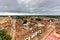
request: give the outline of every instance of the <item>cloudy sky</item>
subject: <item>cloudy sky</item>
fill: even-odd
[[[60,0],[0,0],[0,13],[1,11],[4,12],[14,12],[27,13],[39,13],[42,14],[40,13],[47,14],[51,14],[51,13],[55,14],[59,14],[60,12]]]

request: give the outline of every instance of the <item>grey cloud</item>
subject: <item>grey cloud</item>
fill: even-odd
[[[60,13],[60,0],[32,0],[26,3],[26,1],[23,1],[23,2],[20,0],[0,0],[0,11],[4,12],[2,11],[9,12],[18,12],[22,13],[20,12],[25,13],[23,12],[28,13]]]

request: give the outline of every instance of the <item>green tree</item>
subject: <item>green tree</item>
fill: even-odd
[[[3,36],[3,40],[11,40],[11,36],[6,34],[6,35]]]
[[[6,33],[8,32],[4,29],[0,30],[0,40],[11,40],[11,36]]]
[[[27,22],[27,20],[23,20],[23,24],[26,24]]]
[[[0,40],[2,40],[2,37],[0,35]]]
[[[37,19],[36,17],[36,21],[40,21],[42,20],[38,17]]]
[[[5,34],[6,36],[7,31],[5,29],[1,29],[3,30],[0,30],[0,35],[2,38]]]

